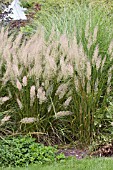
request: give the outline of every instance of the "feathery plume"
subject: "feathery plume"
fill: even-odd
[[[37,121],[38,121],[38,119],[33,117],[26,117],[22,119],[21,119],[20,123],[24,124],[28,124],[33,123]]]
[[[11,116],[6,115],[1,121],[1,125],[2,125],[6,122],[9,121],[9,120]]]
[[[63,49],[63,50],[67,51],[68,49],[68,40],[66,34],[65,34],[61,36],[60,39],[61,46]]]
[[[22,89],[22,85],[18,79],[17,80],[16,85],[19,91],[23,90]]]
[[[19,70],[17,65],[13,64],[12,67],[15,77],[18,77],[20,75]]]
[[[64,107],[68,107],[72,99],[71,95],[69,98],[68,96],[68,99],[64,102],[63,106],[64,104]]]
[[[2,106],[2,104],[10,99],[10,97],[6,96],[4,97],[0,97],[0,103]]]
[[[55,94],[56,95],[60,96],[59,97],[59,99],[63,98],[63,97],[66,93],[68,89],[68,84],[64,83],[66,84],[61,84],[58,88]]]
[[[39,98],[39,100],[40,104],[41,104],[47,100],[46,94],[43,88],[44,87],[39,87],[37,93],[37,98]]]
[[[73,112],[69,111],[59,111],[61,112],[57,112],[55,116],[57,118],[61,117],[68,116],[73,114]]]
[[[25,75],[22,80],[23,86],[27,86],[27,77]]]
[[[91,78],[91,63],[88,61],[86,64],[86,75],[88,80],[92,79]]]
[[[94,51],[94,53],[92,58],[92,62],[94,65],[97,61],[98,56],[99,52],[99,49],[97,45]]]
[[[30,91],[30,105],[32,106],[35,98],[36,92],[35,93],[36,87],[34,86],[35,85],[31,86]]]
[[[21,110],[23,106],[22,105],[21,100],[20,102],[19,98],[15,99],[17,100],[18,105]]]
[[[98,30],[98,26],[97,25],[94,29],[93,38],[94,43],[97,39]]]

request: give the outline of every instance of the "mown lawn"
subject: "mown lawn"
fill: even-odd
[[[50,164],[52,165],[34,165],[24,168],[0,168],[0,170],[112,170],[113,168],[113,158],[97,158],[93,159],[86,159],[78,160],[72,159],[65,162]]]

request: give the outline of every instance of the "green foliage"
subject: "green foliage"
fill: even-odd
[[[105,52],[101,52],[98,42],[99,31],[97,26],[93,31],[94,33],[90,32],[90,27],[86,28],[82,35],[85,41],[83,46],[81,42],[77,43],[77,35],[75,34],[71,40],[65,35],[60,36],[60,39],[56,41],[54,35],[56,36],[56,32],[53,30],[49,40],[45,42],[44,33],[39,32],[24,44],[19,44],[22,35],[20,34],[15,40],[16,47],[12,45],[12,49],[7,49],[12,55],[8,55],[6,59],[3,52],[2,54],[2,64],[5,64],[5,69],[2,80],[2,84],[6,86],[6,91],[9,92],[9,100],[7,101],[11,108],[14,108],[13,113],[8,113],[11,117],[10,121],[11,121],[14,131],[21,133],[37,132],[46,133],[49,137],[53,137],[54,142],[57,138],[57,142],[65,142],[74,140],[78,140],[87,144],[91,143],[94,138],[99,135],[100,129],[100,125],[105,126],[108,120],[105,116],[106,108],[108,105],[108,100],[109,96],[112,96],[111,90],[112,84],[112,78],[113,70],[112,66],[113,62],[112,55],[112,44],[107,44]],[[1,127],[5,128],[8,122],[4,122],[4,115],[1,120]],[[1,100],[4,100],[5,95],[1,93]],[[64,103],[69,99],[71,99],[65,107]],[[4,109],[6,104],[4,101],[1,108]],[[19,58],[14,58],[16,53]],[[8,41],[7,41],[10,45],[13,43]],[[33,46],[36,51],[32,50]],[[38,38],[38,44],[36,43]]]
[[[54,163],[50,165],[36,165],[38,164],[34,165],[31,165],[27,167],[23,167],[19,168],[21,167],[11,168],[12,167],[8,168],[4,168],[4,170],[37,170],[35,169],[42,170],[95,170],[99,169],[106,170],[112,170],[113,168],[112,157],[110,158],[92,158],[92,159],[90,158],[78,160],[76,158],[72,158],[63,162],[58,163]],[[0,170],[3,170],[2,167]]]
[[[93,31],[96,25],[98,25],[98,36],[97,40],[100,47],[100,51],[105,54],[106,51],[108,47],[108,45],[111,40],[113,36],[112,31],[113,26],[112,25],[112,15],[109,14],[109,11],[104,9],[104,6],[99,7],[97,6],[94,7],[90,6],[85,5],[87,4],[80,5],[75,2],[73,5],[68,5],[68,7],[64,6],[64,7],[59,8],[57,3],[55,7],[49,4],[50,3],[44,4],[43,3],[41,10],[35,13],[34,17],[33,22],[24,27],[21,27],[21,31],[27,35],[30,35],[35,34],[33,33],[42,26],[45,32],[45,37],[48,39],[51,33],[52,28],[54,27],[56,34],[56,38],[57,38],[64,33],[69,37],[73,37],[73,33],[74,33],[76,28],[77,39],[79,42],[80,40],[85,47],[86,42],[87,44],[84,34],[85,29],[84,29],[89,22],[90,28],[90,32],[94,32]]]
[[[22,32],[27,35],[31,35],[37,32],[39,33],[31,37],[27,41],[23,38],[23,42],[20,46],[21,35],[19,35],[14,42],[9,40],[5,34],[6,40],[0,40],[4,42],[6,51],[1,54],[1,64],[3,67],[3,73],[0,77],[1,78],[0,82],[2,87],[0,90],[1,100],[6,96],[10,96],[8,101],[4,102],[1,107],[1,112],[10,110],[10,112],[1,116],[1,127],[5,129],[8,127],[12,132],[12,129],[17,132],[25,133],[29,133],[29,131],[46,133],[48,135],[54,137],[54,141],[61,142],[65,142],[74,140],[78,140],[84,143],[88,143],[92,142],[92,139],[103,133],[107,132],[107,136],[112,129],[106,130],[109,123],[109,117],[106,109],[109,105],[108,98],[113,95],[112,92],[113,78],[111,78],[113,74],[112,69],[113,60],[112,57],[112,42],[110,48],[110,43],[113,37],[112,29],[113,28],[112,16],[107,9],[106,11],[104,6],[92,6],[85,4],[78,5],[77,2],[69,1],[54,1],[49,1],[30,1],[22,2],[24,7],[28,7],[29,11],[33,12],[35,3],[41,4],[41,10],[38,10],[34,15],[33,22],[26,26],[21,28]],[[62,97],[58,97],[61,95],[56,95],[58,89],[61,87],[61,93],[66,84],[67,89]],[[4,119],[4,115],[10,115],[11,117],[10,121],[2,123]],[[66,108],[64,104],[68,98],[72,97]],[[38,91],[42,96],[42,101],[39,101],[41,97],[37,97]],[[28,80],[25,86],[23,80],[25,78]],[[40,28],[44,31],[44,34],[41,33]],[[18,57],[14,57],[16,53]],[[14,68],[11,72],[10,68]],[[33,89],[33,97],[31,92]],[[68,67],[71,69],[67,71]],[[56,116],[60,113],[59,117]],[[2,38],[5,35],[1,35]]]
[[[57,155],[57,149],[53,147],[49,146],[45,146],[41,144],[36,143],[34,139],[28,136],[22,137],[21,136],[17,138],[4,138],[0,140],[0,156],[1,154],[0,163],[0,167],[17,166],[27,166],[34,163],[34,164],[39,163],[41,164],[46,163],[50,163],[63,158],[63,159],[65,158],[64,155]]]
[[[95,136],[97,136],[95,141],[92,142],[92,147],[94,144],[94,148],[92,149],[96,148],[97,150],[98,146],[100,146],[108,143],[112,143],[113,139],[113,109],[112,98],[109,98],[108,96],[107,100],[106,104],[107,102],[106,108],[104,104],[103,106],[104,107],[102,111],[102,108],[98,109],[96,114],[95,116],[95,120],[94,124],[97,131],[97,133],[95,133]]]
[[[25,50],[25,54],[29,53],[29,49],[31,51],[30,53],[31,59],[27,67],[27,62],[23,63],[26,65],[24,68],[22,63],[16,57],[20,64],[17,66],[14,63],[14,69],[12,70],[15,76],[8,76],[10,80],[4,79],[2,78],[8,74],[4,74],[7,72],[7,62],[6,60],[4,71],[1,78],[2,82],[1,83],[5,90],[5,92],[1,89],[0,99],[1,101],[5,99],[4,97],[9,95],[10,99],[5,102],[1,103],[1,111],[7,110],[6,117],[10,114],[11,118],[9,121],[4,121],[4,113],[0,118],[1,122],[0,126],[5,129],[9,129],[11,131],[19,132],[23,133],[34,132],[39,132],[46,133],[47,136],[51,136],[53,142],[56,142],[56,138],[58,138],[57,142],[65,141],[65,140],[70,132],[70,136],[71,135],[70,131],[66,130],[66,123],[69,127],[69,120],[61,119],[57,119],[56,114],[61,111],[69,111],[70,106],[68,105],[67,107],[63,106],[64,103],[69,96],[69,91],[66,84],[64,84],[68,81],[64,79],[60,79],[57,77],[61,76],[60,71],[57,67],[56,73],[54,73],[53,68],[51,64],[51,60],[49,60],[48,55],[44,60],[42,59],[46,57],[46,53],[41,49],[43,46],[48,47],[43,44],[40,48],[36,48],[37,50],[35,57],[39,53],[38,57],[41,57],[40,63],[37,59],[35,60],[38,61],[40,66],[38,67],[37,66],[38,63],[34,62],[33,55],[34,57],[34,52],[31,47],[31,43],[25,42],[29,44]],[[64,90],[63,96],[59,97],[61,92],[60,90],[57,95],[56,92],[60,86],[64,85],[66,86],[66,94]],[[15,73],[17,67],[17,68],[21,67],[23,71],[21,73],[19,77]],[[60,53],[57,43],[54,47],[59,53],[57,57],[59,58]],[[35,40],[33,41],[33,45],[37,40],[37,36],[35,36]],[[39,67],[41,68],[42,72],[39,73]],[[43,34],[39,41],[43,42],[42,40]],[[21,49],[16,46],[16,50],[20,50]],[[19,55],[19,57],[25,58],[25,56]],[[14,84],[10,81],[13,77],[13,79]],[[8,114],[8,108],[11,109]],[[3,82],[4,80],[7,81],[5,84]],[[49,47],[52,49],[54,46]],[[39,51],[42,50],[41,54]],[[11,64],[12,62],[14,60],[11,60]],[[49,65],[49,70],[47,69]],[[34,74],[34,70],[35,72],[37,74]],[[38,36],[40,37],[40,33]],[[71,115],[67,115],[68,117]],[[8,43],[11,44],[12,42]],[[54,54],[54,49],[53,52]]]

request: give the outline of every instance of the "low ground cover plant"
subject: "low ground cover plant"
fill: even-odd
[[[24,136],[26,137],[19,136],[21,137],[6,138],[0,139],[0,156],[1,154],[0,163],[0,167],[6,167],[13,166],[11,167],[20,166],[27,166],[30,164],[39,164],[50,163],[55,162],[62,159],[65,159],[65,156],[62,154],[57,154],[57,150],[55,147],[49,146],[45,146],[42,144],[36,143],[34,138],[33,138],[29,136]]]

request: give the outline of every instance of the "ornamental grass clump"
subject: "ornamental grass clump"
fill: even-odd
[[[62,120],[56,119],[57,112],[64,111],[68,111],[69,113],[69,108],[68,104],[63,106],[68,97],[70,97],[69,87],[69,79],[70,75],[65,73],[65,75],[61,74],[61,67],[59,61],[62,52],[59,46],[59,42],[45,42],[43,32],[40,31],[27,41],[24,40],[21,33],[17,36],[15,40],[11,37],[8,38],[8,32],[2,29],[0,35],[1,42],[2,42],[0,51],[1,55],[0,61],[1,63],[1,91],[0,95],[1,103],[0,101],[1,106],[1,110],[3,114],[1,117],[1,121],[4,117],[4,114],[6,110],[10,109],[14,110],[9,113],[11,117],[10,122],[12,125],[13,130],[17,133],[25,133],[37,131],[56,136],[62,141],[62,135],[64,139],[66,131],[64,131],[66,122],[70,122],[68,120],[64,121]],[[5,98],[8,99],[6,102]]]
[[[80,140],[81,142],[90,143],[92,139],[95,135],[99,126],[98,116],[104,113],[107,103],[107,99],[110,95],[113,69],[112,66],[113,61],[112,56],[112,50],[108,51],[104,57],[99,55],[99,48],[97,41],[98,28],[95,26],[94,32],[94,36],[90,36],[90,31],[88,32],[85,50],[82,42],[77,43],[76,32],[71,40],[67,38],[66,34],[62,35],[57,40],[54,38],[55,32],[53,31],[48,41],[45,41],[43,30],[37,31],[30,39],[26,41],[21,33],[14,39],[11,37],[8,38],[8,33],[2,29],[0,33],[0,38],[1,44],[0,48],[1,78],[0,98],[8,97],[9,100],[0,103],[2,112],[12,108],[13,111],[9,113],[10,121],[13,127],[13,132],[19,133],[40,132],[46,134],[51,138],[52,135],[53,141],[65,142],[75,140]],[[4,114],[0,117],[3,119],[5,115]]]

